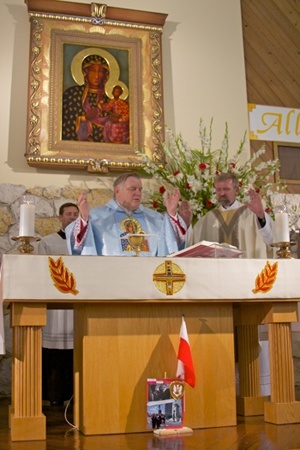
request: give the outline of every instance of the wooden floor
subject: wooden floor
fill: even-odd
[[[238,424],[234,427],[194,430],[191,435],[162,438],[155,437],[152,432],[147,433],[103,436],[90,436],[86,437],[69,425],[64,418],[64,407],[44,406],[43,410],[47,418],[47,441],[11,442],[8,427],[8,406],[11,400],[7,398],[0,398],[0,450],[61,450],[65,449],[104,450],[247,450],[261,449],[272,450],[285,450],[300,449],[300,424],[278,426],[270,424],[264,422],[262,417],[238,418]],[[72,410],[68,409],[67,414],[67,419],[72,422]],[[300,401],[300,388],[296,398]]]

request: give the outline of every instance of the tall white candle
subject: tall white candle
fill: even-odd
[[[26,202],[26,200],[25,199],[25,203],[21,204],[20,207],[20,217],[19,232],[19,236],[34,236],[35,218],[35,204],[31,202]]]
[[[276,212],[275,215],[275,239],[277,243],[282,242],[290,242],[289,226],[288,215],[286,212]]]

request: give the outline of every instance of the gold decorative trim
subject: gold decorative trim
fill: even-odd
[[[73,22],[80,23],[91,23],[97,25],[102,25],[115,27],[122,28],[126,27],[126,28],[142,30],[149,31],[153,31],[162,33],[163,27],[147,25],[145,24],[139,24],[128,22],[118,21],[114,21],[103,18],[100,20],[97,19],[99,18],[91,17],[92,18],[75,16],[66,15],[68,16],[63,15],[47,13],[35,13],[29,12],[29,17],[35,19],[35,18],[56,20]]]
[[[31,79],[30,84],[29,103],[30,107],[29,116],[29,123],[30,128],[28,132],[29,137],[28,140],[28,150],[29,154],[40,155],[40,142],[39,138],[40,132],[40,114],[41,82],[41,54],[42,48],[41,39],[44,27],[42,22],[33,19],[32,26],[32,40],[30,69]]]
[[[143,151],[156,163],[161,165],[165,163],[162,145],[164,139],[161,43],[162,26],[131,23],[127,21],[107,20],[104,5],[96,5],[99,7],[91,11],[101,22],[93,23],[93,17],[70,16],[63,14],[51,13],[29,12],[31,23],[31,55],[29,79],[30,86],[28,104],[28,121],[27,130],[28,138],[25,159],[30,166],[61,170],[66,168],[84,170],[91,173],[106,173],[110,171],[139,170],[143,169],[140,157],[135,154],[136,150]],[[89,142],[68,141],[61,138],[62,83],[56,80],[62,80],[63,61],[62,45],[66,41],[72,45],[99,46],[99,37],[97,33],[101,33],[101,45],[105,48],[120,48],[128,50],[130,65],[130,143],[125,145],[121,143]]]
[[[152,125],[153,129],[153,139],[154,149],[152,157],[154,162],[160,164],[165,164],[164,154],[161,148],[161,144],[163,140],[163,131],[162,127],[163,119],[163,106],[162,91],[161,68],[161,59],[160,34],[154,32],[150,34],[151,54],[152,87],[153,113],[153,121]]]
[[[107,9],[107,5],[103,4],[100,5],[95,3],[91,3],[91,16],[97,18],[105,18],[106,16]]]
[[[143,166],[141,163],[132,163],[126,162],[126,163],[110,161],[105,159],[98,160],[94,159],[85,160],[81,159],[57,158],[54,157],[50,158],[48,157],[34,156],[34,154],[27,155],[27,160],[28,164],[33,166],[42,165],[45,167],[50,167],[60,169],[66,165],[70,165],[74,168],[83,169],[87,169],[88,172],[93,173],[101,173],[105,174],[110,171],[125,170],[142,170]]]

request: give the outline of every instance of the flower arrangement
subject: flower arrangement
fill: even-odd
[[[166,163],[165,165],[158,165],[144,154],[136,152],[141,157],[143,170],[162,184],[157,191],[150,191],[148,205],[160,212],[165,212],[164,199],[164,193],[171,188],[177,187],[181,194],[182,199],[189,200],[193,213],[193,224],[199,218],[215,207],[217,203],[214,185],[214,179],[216,175],[227,172],[233,172],[239,180],[240,189],[237,199],[241,202],[247,202],[249,189],[253,188],[259,191],[267,211],[272,213],[272,206],[270,202],[270,195],[274,188],[280,190],[279,186],[280,182],[273,182],[273,174],[279,170],[279,159],[259,163],[259,158],[264,154],[265,150],[264,146],[257,151],[245,162],[240,162],[246,139],[245,133],[237,151],[233,156],[229,158],[229,139],[228,126],[226,122],[223,141],[220,149],[212,150],[212,142],[213,120],[211,120],[209,130],[205,127],[201,118],[199,126],[199,133],[201,145],[201,149],[192,149],[183,139],[182,134],[176,135],[168,128],[169,142],[161,144]]]

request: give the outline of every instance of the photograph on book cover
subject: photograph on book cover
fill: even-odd
[[[183,426],[184,406],[184,384],[176,379],[164,379],[147,379],[147,429],[172,428],[178,428]]]
[[[136,154],[137,149],[157,162],[162,162],[161,143],[164,137],[161,70],[161,38],[162,28],[130,24],[118,21],[102,21],[95,23],[87,19],[60,16],[56,17],[36,14],[31,19],[31,52],[29,72],[29,88],[26,161],[31,166],[52,169],[82,169],[92,172],[106,173],[112,170],[137,170],[141,168],[140,159]]]

